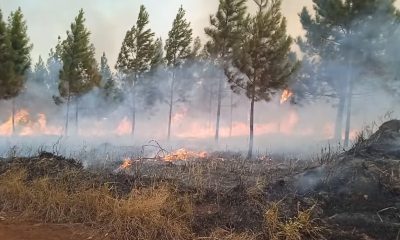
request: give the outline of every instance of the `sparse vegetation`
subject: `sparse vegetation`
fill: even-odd
[[[315,205],[305,210],[298,209],[296,216],[289,218],[282,216],[283,214],[280,209],[280,202],[271,202],[269,208],[264,212],[265,230],[266,234],[267,232],[268,239],[274,240],[278,240],[282,239],[287,240],[300,240],[306,237],[309,239],[323,239],[324,227],[319,226],[319,225],[313,217],[313,210]]]

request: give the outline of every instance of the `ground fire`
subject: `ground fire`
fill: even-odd
[[[37,114],[36,118],[32,117],[27,109],[21,109],[16,112],[14,117],[15,133],[16,136],[30,136],[37,135],[35,136],[46,135],[62,135],[62,127],[48,126],[47,122],[47,118],[45,114],[41,113]],[[0,121],[0,136],[12,136],[13,132],[12,117],[10,116],[6,122],[2,123]]]
[[[198,152],[190,151],[186,149],[182,148],[168,154],[163,158],[163,160],[171,162],[176,161],[185,161],[190,160],[203,159],[207,157],[207,152]]]

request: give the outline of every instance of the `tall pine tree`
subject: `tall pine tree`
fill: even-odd
[[[40,55],[38,61],[34,66],[33,71],[33,75],[32,80],[38,85],[44,88],[44,90],[48,91],[50,88],[49,89],[48,78],[48,71],[44,62],[41,56]]]
[[[54,51],[51,47],[46,63],[46,67],[48,71],[48,84],[50,91],[53,95],[53,98],[58,98],[55,96],[58,91],[60,70],[62,69],[62,44],[60,36],[58,38],[58,42]]]
[[[250,108],[250,133],[249,146],[247,158],[252,158],[254,131],[254,107],[256,101],[269,101],[274,94],[286,86],[288,78],[293,72],[295,68],[289,58],[290,49],[292,40],[286,33],[286,20],[281,13],[281,0],[254,0],[258,8],[258,12],[255,16],[247,18],[245,27],[246,31],[242,37],[242,43],[234,49],[233,62],[233,66],[226,70],[231,86],[237,92],[244,91],[251,103]]]
[[[21,8],[18,8],[17,11],[11,13],[8,20],[8,30],[9,38],[11,42],[11,57],[13,64],[13,79],[7,87],[8,89],[9,96],[12,100],[12,124],[13,134],[15,131],[15,97],[23,90],[26,79],[25,75],[30,66],[31,61],[30,56],[30,52],[32,48],[29,38],[27,34],[27,26]]]
[[[376,57],[382,53],[376,43],[382,43],[387,37],[387,30],[393,19],[397,14],[394,4],[395,0],[367,0],[363,1],[351,0],[313,0],[314,6],[315,14],[311,14],[305,7],[299,16],[303,27],[306,31],[305,39],[300,39],[302,50],[306,53],[306,57],[311,58],[318,57],[321,67],[319,71],[331,70],[334,65],[338,66],[335,72],[341,72],[346,74],[344,75],[335,74],[335,77],[329,76],[322,81],[330,85],[338,99],[337,114],[335,128],[335,139],[340,141],[342,138],[343,123],[345,122],[345,147],[349,144],[352,97],[355,83],[353,79],[360,78],[361,71],[354,71],[357,69],[367,69],[375,65]]]
[[[234,45],[239,43],[242,30],[242,23],[246,14],[246,0],[219,0],[219,5],[217,13],[214,15],[210,16],[210,27],[205,28],[205,32],[211,39],[206,45],[207,50],[216,61],[218,66],[222,69],[229,63],[229,57],[231,56]],[[217,106],[217,110],[215,134],[215,140],[218,141],[219,135],[221,108],[224,80],[222,76],[218,78]]]
[[[104,99],[107,103],[112,105],[118,103],[120,103],[123,99],[123,95],[117,84],[116,79],[111,70],[108,64],[108,61],[106,56],[104,52],[103,54],[100,61],[100,74],[102,78],[102,84],[101,82],[102,91]]]
[[[103,53],[102,57],[101,55],[100,66],[100,74],[102,79],[101,82],[101,86],[105,86],[106,82],[111,78],[112,78],[112,75],[110,67],[109,67],[107,58],[104,52]]]
[[[13,86],[18,86],[19,80],[13,76],[15,75],[14,70],[12,58],[12,48],[11,43],[6,24],[3,19],[1,9],[0,11],[0,87],[1,85],[0,92],[0,99],[8,100],[16,96],[18,93]]]
[[[101,78],[98,72],[97,65],[95,58],[95,51],[94,47],[90,42],[90,32],[86,29],[85,24],[84,11],[81,9],[75,20],[71,25],[70,31],[67,31],[67,38],[62,43],[62,51],[61,56],[63,64],[62,70],[60,72],[60,76],[59,90],[60,96],[67,100],[67,105],[66,121],[65,130],[65,134],[68,135],[69,111],[71,100],[74,100],[76,105],[75,114],[76,133],[78,133],[79,105],[79,98],[86,93],[93,89],[93,87],[100,85]]]
[[[120,51],[116,65],[116,69],[125,75],[124,81],[130,91],[131,99],[132,122],[131,133],[133,136],[135,131],[137,96],[137,88],[140,82],[144,80],[143,75],[149,71],[154,58],[154,34],[148,26],[149,22],[149,15],[142,4],[136,24],[127,32]]]
[[[180,69],[192,55],[192,50],[191,46],[192,40],[192,30],[189,22],[185,18],[185,11],[181,5],[176,16],[173,22],[172,27],[168,34],[168,39],[167,39],[165,48],[166,52],[166,61],[171,74],[170,83],[169,95],[167,101],[168,106],[169,104],[168,128],[168,132],[167,136],[169,141],[171,135],[171,129],[173,109],[174,105],[181,98],[175,96],[176,92],[177,82],[177,74]]]

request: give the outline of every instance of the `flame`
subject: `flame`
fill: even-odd
[[[183,122],[186,117],[188,110],[187,108],[184,108],[179,111],[175,112],[173,116],[172,117],[172,123],[177,124],[179,124]]]
[[[127,135],[131,133],[131,124],[132,126],[130,119],[129,121],[127,117],[124,117],[119,123],[115,131],[115,132],[118,136]]]
[[[41,113],[37,114],[36,120],[31,117],[30,113],[25,109],[21,109],[16,112],[14,118],[15,122],[16,134],[20,136],[44,135],[60,135],[62,132],[62,128],[60,127],[47,126],[47,118],[45,114]],[[6,122],[0,124],[0,135],[7,136],[12,135],[12,116],[10,116]]]
[[[114,171],[119,172],[125,170],[126,170],[130,169],[133,163],[133,162],[130,158],[126,158],[122,161],[124,162]]]
[[[281,96],[280,103],[281,104],[285,103],[286,102],[293,96],[293,92],[289,91],[291,90],[285,89],[282,94]]]
[[[254,124],[254,135],[256,136],[270,134],[276,134],[293,135],[298,134],[307,135],[307,132],[310,136],[313,132],[312,129],[305,129],[308,131],[300,132],[299,134],[298,123],[300,122],[300,118],[298,114],[295,110],[291,109],[290,111],[283,116],[282,120],[273,120]],[[215,132],[206,125],[196,121],[190,121],[174,135],[180,138],[205,139],[214,137]],[[248,123],[244,122],[233,122],[232,129],[232,133],[230,136],[230,130],[229,126],[220,126],[220,137],[224,138],[233,137],[247,136],[249,133],[249,127]]]
[[[174,161],[184,161],[198,159],[203,159],[207,157],[207,152],[201,151],[203,152],[196,152],[187,150],[183,148],[181,149],[179,149],[171,153],[164,157],[164,160],[169,162]]]

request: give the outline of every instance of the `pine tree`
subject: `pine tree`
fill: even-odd
[[[165,63],[164,54],[164,49],[163,42],[161,38],[157,38],[154,44],[154,50],[153,57],[151,63],[151,67],[153,71],[153,74],[158,68],[163,67],[164,67]]]
[[[33,76],[32,80],[38,85],[41,85],[42,88],[46,90],[49,90],[48,79],[48,71],[44,62],[41,56],[40,55],[38,61],[35,65],[33,69]]]
[[[150,72],[149,70],[144,76],[147,81],[141,81],[140,88],[138,91],[142,100],[143,100],[144,108],[143,110],[149,110],[158,102],[163,100],[162,96],[163,96],[160,86],[160,80],[165,78],[166,73],[167,74],[165,66],[164,49],[163,42],[161,38],[157,38],[154,44],[154,50],[152,59],[151,64]]]
[[[127,32],[120,51],[117,62],[116,67],[117,70],[125,74],[124,82],[130,90],[132,115],[132,121],[131,134],[134,135],[135,130],[137,93],[136,91],[139,84],[144,80],[143,75],[149,71],[150,71],[152,62],[154,58],[154,33],[147,26],[149,23],[149,15],[142,4],[136,24]]]
[[[12,58],[12,50],[11,43],[6,24],[3,20],[1,9],[0,12],[0,87],[1,85],[0,92],[0,99],[8,100],[14,97],[19,93],[12,87],[19,84],[18,80],[15,76]]]
[[[12,82],[7,86],[8,88],[9,97],[12,99],[12,124],[13,134],[15,131],[15,122],[14,118],[15,114],[15,98],[23,90],[26,79],[25,75],[30,66],[30,52],[32,48],[29,38],[27,34],[27,26],[21,8],[18,8],[17,11],[11,13],[8,19],[8,32],[9,38],[11,42],[11,57],[13,64],[13,78]]]
[[[104,86],[109,79],[112,78],[112,75],[110,67],[109,67],[107,58],[104,52],[103,53],[102,57],[101,55],[100,66],[100,74],[102,79],[101,84],[101,86]]]
[[[354,79],[360,77],[353,71],[357,66],[374,65],[376,55],[380,54],[380,49],[373,45],[383,41],[387,36],[385,32],[388,27],[388,23],[392,22],[393,18],[398,14],[394,6],[394,0],[367,0],[363,1],[349,0],[313,0],[315,13],[314,17],[305,7],[300,15],[301,22],[306,32],[305,40],[299,39],[303,49],[309,59],[316,56],[320,61],[320,72],[326,70],[331,66],[324,66],[324,63],[328,62],[337,64],[347,76],[337,76],[334,78],[329,78],[322,80],[330,85],[339,100],[337,111],[335,130],[335,139],[341,140],[344,116],[346,115],[345,134],[345,147],[349,142],[351,108],[354,85]],[[385,28],[380,27],[384,24]]]
[[[48,79],[47,83],[49,87],[50,92],[52,92],[53,96],[54,99],[58,98],[55,96],[58,91],[59,81],[60,70],[62,69],[62,44],[60,36],[58,38],[58,42],[54,51],[51,47],[46,64],[46,67],[48,71]]]
[[[72,98],[76,103],[75,119],[76,130],[78,134],[79,99],[80,97],[91,90],[96,86],[99,86],[101,79],[97,67],[97,63],[94,56],[95,52],[94,46],[90,42],[90,32],[86,29],[85,24],[84,11],[81,9],[75,20],[71,25],[70,31],[67,31],[67,38],[62,43],[62,51],[61,56],[63,64],[62,70],[60,72],[60,76],[59,90],[60,96],[67,100],[67,108],[65,132],[66,136],[68,133],[69,109]]]
[[[212,57],[217,60],[217,64],[222,70],[228,64],[230,55],[231,55],[234,45],[238,43],[242,34],[242,23],[245,17],[246,11],[246,0],[220,0],[218,10],[215,15],[210,16],[210,27],[205,28],[205,32],[211,39],[206,45],[207,51],[211,53]],[[217,108],[215,140],[218,142],[219,138],[219,133],[222,97],[223,93],[224,77],[222,76],[218,78]]]
[[[190,59],[193,61],[194,61],[198,60],[201,56],[202,52],[201,51],[202,45],[200,37],[196,37],[193,42],[193,45],[192,50],[190,55]]]
[[[285,87],[289,77],[293,72],[295,68],[289,59],[290,47],[293,40],[286,34],[286,21],[281,12],[281,0],[254,0],[258,7],[258,11],[256,15],[252,17],[248,17],[245,24],[246,30],[243,36],[243,40],[234,51],[233,62],[233,66],[226,70],[231,86],[236,92],[244,91],[246,95],[251,101],[250,114],[250,132],[249,149],[247,157],[251,159],[252,155],[254,132],[254,106],[256,101],[269,101],[274,94]]]
[[[185,98],[182,96],[175,96],[179,84],[177,84],[177,75],[180,67],[191,57],[192,51],[191,45],[192,41],[192,30],[189,22],[185,18],[185,11],[181,5],[176,16],[173,22],[172,27],[168,34],[168,39],[167,39],[165,48],[166,52],[166,59],[167,65],[170,70],[171,74],[170,85],[170,90],[167,102],[169,106],[168,133],[167,137],[169,141],[171,135],[171,129],[173,109],[174,104],[181,99]]]
[[[123,95],[119,88],[117,82],[116,84],[116,79],[111,70],[108,64],[108,61],[106,56],[104,52],[103,54],[100,61],[100,74],[102,78],[102,84],[101,82],[102,91],[105,101],[109,104],[113,104],[120,103],[123,99],[122,95]]]

